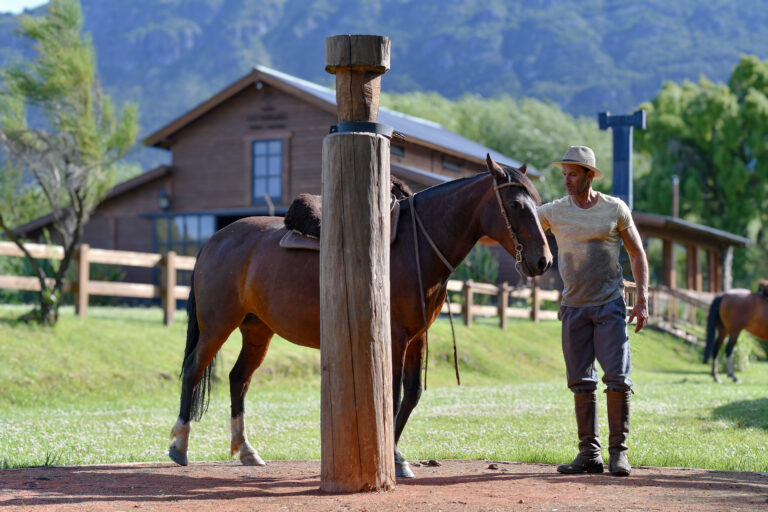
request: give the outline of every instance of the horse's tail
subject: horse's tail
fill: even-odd
[[[196,311],[196,302],[194,290],[194,270],[190,282],[190,291],[187,303],[188,324],[187,329],[187,337],[184,358],[180,377],[184,378],[184,372],[188,369],[187,362],[190,357],[194,357],[194,353],[197,346],[200,335],[200,331]],[[194,387],[191,403],[190,418],[199,421],[207,410],[210,399],[210,393],[216,358],[215,355],[213,360],[205,370],[203,377],[199,383]]]
[[[722,295],[717,295],[713,301],[710,307],[707,320],[706,339],[706,344],[704,352],[703,362],[707,363],[710,357],[713,356],[713,352],[715,344],[716,332],[717,328],[722,325],[719,312],[720,304],[722,300]]]

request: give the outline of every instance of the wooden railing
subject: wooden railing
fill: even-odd
[[[544,290],[539,287],[535,278],[530,286],[514,288],[505,283],[499,286],[492,284],[469,281],[452,280],[448,281],[447,288],[449,292],[462,292],[463,300],[461,304],[451,304],[451,313],[461,315],[466,326],[471,326],[475,316],[493,317],[498,316],[500,328],[506,329],[508,318],[529,318],[533,321],[558,319],[558,310],[542,309],[542,301],[556,302],[558,309],[562,296],[559,290]],[[632,308],[636,300],[636,287],[634,282],[624,281],[625,289],[625,301],[629,312]],[[496,305],[485,305],[475,304],[475,295],[487,295],[496,297]],[[525,307],[513,307],[509,305],[509,298],[530,299],[530,304]],[[441,313],[448,313],[448,305],[444,304]]]
[[[90,296],[107,296],[131,298],[160,298],[164,313],[164,323],[172,326],[177,299],[187,299],[190,290],[188,286],[181,286],[176,284],[176,270],[194,270],[195,257],[181,256],[172,251],[162,254],[110,250],[90,248],[86,243],[77,248],[74,260],[75,268],[75,280],[64,282],[63,291],[73,293],[76,312],[80,316],[86,316]],[[161,285],[154,284],[90,280],[90,264],[99,264],[161,269]],[[37,277],[0,275],[0,289],[40,291],[40,283]],[[62,260],[64,252],[62,246],[27,243],[24,248],[36,259]],[[12,242],[0,241],[0,256],[24,257],[23,252]]]
[[[650,321],[659,328],[694,343],[700,343],[699,337],[689,331],[698,325],[697,310],[703,310],[705,317],[716,294],[711,292],[703,292],[686,289],[676,289],[660,285],[650,287],[649,292],[650,314]],[[680,314],[681,305],[684,312]]]
[[[451,314],[461,314],[465,325],[472,326],[474,316],[499,317],[499,324],[502,329],[506,329],[508,318],[529,318],[535,322],[543,319],[556,321],[558,313],[556,310],[542,310],[541,303],[545,300],[560,303],[560,292],[556,290],[544,290],[539,287],[535,280],[531,286],[522,288],[513,288],[504,283],[499,286],[492,284],[470,281],[450,280],[447,284],[448,292],[463,292],[463,304],[451,304]],[[475,295],[488,295],[496,297],[497,305],[483,305],[475,303]],[[530,307],[510,307],[509,302],[510,298],[530,299]],[[442,310],[443,314],[448,312],[448,306],[446,303]]]
[[[194,270],[195,257],[177,255],[173,251],[163,254],[110,250],[91,248],[85,243],[78,247],[75,256],[75,279],[64,283],[64,291],[73,293],[76,311],[79,316],[86,316],[90,296],[108,296],[130,298],[161,298],[165,325],[172,325],[177,299],[187,299],[190,290],[188,286],[176,285],[176,270]],[[535,322],[542,320],[557,320],[558,310],[542,309],[542,301],[560,303],[561,293],[556,290],[543,290],[534,278],[530,286],[519,288],[510,287],[505,283],[499,286],[492,284],[469,281],[450,280],[447,285],[449,291],[463,293],[463,304],[451,304],[451,313],[462,315],[465,324],[471,327],[474,316],[499,317],[500,328],[506,329],[508,318],[529,318]],[[90,280],[90,264],[99,264],[161,269],[161,284]],[[40,283],[36,277],[0,275],[0,289],[40,291]],[[25,247],[34,258],[61,260],[64,254],[62,246],[27,243]],[[24,257],[22,251],[12,242],[0,241],[0,256]],[[625,298],[629,309],[634,303],[635,288],[633,283],[625,281]],[[475,303],[475,295],[488,295],[496,297],[497,305],[483,305]],[[525,307],[512,307],[509,303],[511,298],[530,299],[530,304]],[[449,312],[447,303],[442,310],[443,314]]]

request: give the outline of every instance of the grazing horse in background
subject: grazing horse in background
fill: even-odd
[[[244,400],[253,372],[261,365],[274,334],[301,346],[320,348],[319,252],[307,250],[284,250],[278,243],[287,232],[281,217],[249,217],[233,223],[216,233],[201,250],[196,262],[188,304],[189,321],[184,362],[179,417],[171,432],[170,458],[186,466],[190,419],[199,419],[207,408],[206,390],[210,390],[211,365],[217,352],[233,330],[240,328],[243,347],[229,376],[231,400],[231,450],[246,465],[265,465],[245,436]],[[396,237],[390,247],[391,323],[393,406],[395,425],[395,457],[397,477],[414,477],[407,463],[397,449],[397,442],[422,392],[421,372],[424,358],[426,328],[438,317],[446,296],[446,285],[452,269],[462,261],[479,239],[485,235],[499,242],[518,262],[521,271],[530,276],[540,275],[550,267],[553,259],[536,213],[540,199],[523,166],[519,169],[498,166],[488,155],[487,172],[432,187],[401,201]],[[427,324],[422,313],[421,291],[424,295]],[[423,289],[419,291],[419,271],[423,279]]]
[[[704,354],[704,364],[711,355],[713,359],[711,374],[715,382],[720,382],[717,373],[718,368],[717,361],[718,353],[726,336],[730,337],[726,349],[728,375],[734,382],[738,382],[733,370],[733,350],[741,331],[745,330],[757,337],[763,339],[768,339],[768,298],[762,295],[746,289],[733,289],[716,296],[710,307],[707,323],[707,336]]]

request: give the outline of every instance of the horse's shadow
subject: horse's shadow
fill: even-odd
[[[713,414],[715,419],[725,419],[733,422],[741,428],[761,428],[768,431],[768,398],[758,398],[760,399],[736,401],[715,408]]]

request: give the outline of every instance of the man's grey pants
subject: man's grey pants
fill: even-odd
[[[603,381],[609,390],[618,391],[626,391],[631,389],[632,381],[629,376],[631,372],[631,359],[626,320],[626,308],[624,300],[620,298],[604,305],[580,308],[561,306],[562,334],[562,346],[566,367],[568,387],[575,393],[591,392],[597,389],[598,375],[595,359],[599,362],[603,370]]]

